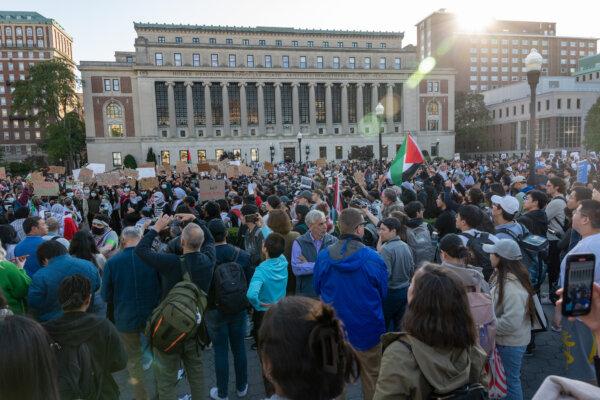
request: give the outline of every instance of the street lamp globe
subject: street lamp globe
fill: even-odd
[[[378,117],[382,116],[384,113],[384,106],[380,103],[379,102],[375,109],[375,112]]]
[[[301,141],[302,140],[302,136],[303,136],[301,132],[298,132],[297,137],[298,141]]]
[[[525,64],[526,68],[526,72],[541,71],[542,66],[543,62],[543,58],[538,51],[534,47],[525,59]]]

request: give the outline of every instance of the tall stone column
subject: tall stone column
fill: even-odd
[[[205,133],[205,137],[212,137],[213,130],[212,127],[212,117],[211,96],[210,92],[211,82],[203,82],[204,90],[205,117],[205,126],[206,124]]]
[[[357,83],[356,86],[356,104],[357,126],[359,125],[362,120],[364,115],[363,114],[363,109],[364,111],[363,104],[363,90],[364,84],[362,83]],[[357,132],[359,131],[357,127]]]
[[[223,137],[227,137],[231,136],[230,127],[229,99],[228,96],[228,88],[229,82],[221,82],[220,84],[222,88],[223,115]]]
[[[263,90],[264,84],[263,82],[256,82],[257,90],[258,113],[259,119],[259,135],[266,135],[265,123],[265,119],[264,98],[264,94]]]
[[[375,114],[376,107],[378,104],[378,90],[379,84],[377,83],[373,83],[372,86],[372,93],[371,98],[372,106],[371,111],[374,116]]]
[[[316,82],[309,82],[309,105],[310,127],[310,134],[317,134],[316,121],[316,103],[315,92]]]
[[[171,135],[171,137],[176,137],[177,135],[176,117],[175,112],[174,88],[175,83],[171,81],[165,83],[167,87],[168,91],[168,104],[169,120],[169,124]]]
[[[329,82],[325,84],[326,90],[326,128],[328,136],[333,134],[333,130],[332,99],[332,83]]]
[[[275,102],[276,124],[275,135],[283,135],[283,128],[282,107],[281,88],[282,84],[279,82],[274,83],[275,95]]]
[[[247,118],[247,109],[246,92],[246,88],[247,82],[239,82],[238,84],[240,92],[240,111],[241,125],[241,136],[249,135],[248,129]]]
[[[186,87],[186,98],[187,116],[187,120],[188,130],[190,137],[195,137],[194,120],[193,97],[192,87],[194,82],[188,81],[184,83]]]
[[[342,82],[341,87],[341,96],[342,118],[342,134],[349,134],[349,126],[348,120],[349,122],[348,113],[348,82]]]
[[[300,130],[300,125],[299,104],[299,96],[298,92],[299,84],[298,82],[292,82],[292,96],[293,118],[293,134],[296,135]]]
[[[388,83],[387,86],[385,112],[388,127],[387,130],[389,132],[394,132],[394,123],[393,119],[394,113],[394,104],[393,91],[394,83]]]

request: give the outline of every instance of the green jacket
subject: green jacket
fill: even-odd
[[[28,289],[31,282],[31,278],[27,274],[24,269],[20,269],[14,264],[6,260],[4,261],[0,261],[0,288],[7,300],[10,309],[16,314],[24,314],[27,310],[27,303]]]
[[[480,383],[487,388],[488,379],[484,371],[484,366],[486,359],[486,352],[478,346],[473,346],[468,349],[440,349],[434,348],[405,333],[389,333],[382,336],[382,344],[384,349],[374,400],[427,399],[434,389],[438,393],[448,393],[468,383]]]

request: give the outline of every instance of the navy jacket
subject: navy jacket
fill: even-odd
[[[153,310],[159,303],[161,291],[158,272],[143,261],[134,253],[134,247],[129,247],[110,258],[105,265],[102,283],[102,297],[106,302],[114,304],[114,319],[116,328],[121,332],[139,332],[144,329],[146,322]]]
[[[157,270],[160,274],[161,286],[161,299],[165,297],[174,285],[183,280],[181,265],[181,257],[183,258],[186,268],[190,273],[192,281],[201,289],[208,294],[216,259],[214,241],[214,239],[203,221],[195,220],[194,222],[201,226],[204,233],[204,242],[199,252],[185,254],[181,256],[175,254],[163,253],[158,253],[152,250],[152,243],[158,234],[154,229],[150,229],[141,240],[135,249],[135,254],[148,265]]]

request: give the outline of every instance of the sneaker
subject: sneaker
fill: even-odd
[[[218,388],[216,387],[214,387],[210,389],[210,398],[216,400],[228,400],[228,397],[226,397],[222,398],[218,396]]]
[[[558,326],[553,323],[551,323],[550,326],[551,330],[556,333],[561,333],[562,329],[562,327],[560,326]]]
[[[237,390],[237,396],[240,398],[245,397],[247,394],[248,389],[248,385],[247,383],[242,391]]]

